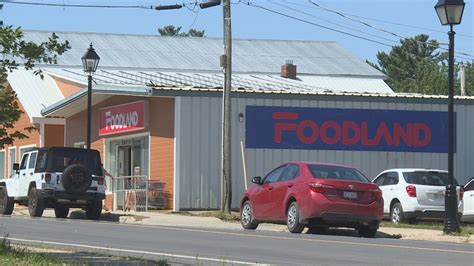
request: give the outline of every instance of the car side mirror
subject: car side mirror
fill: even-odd
[[[14,163],[13,166],[13,170],[18,171],[19,169],[19,163]]]
[[[262,178],[259,176],[255,177],[253,177],[251,181],[252,183],[260,185],[261,183],[262,185]]]

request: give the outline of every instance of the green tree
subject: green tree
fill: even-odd
[[[58,55],[60,55],[70,48],[68,41],[60,42],[58,36],[53,33],[48,39],[43,42],[38,44],[25,40],[21,28],[14,28],[10,26],[6,27],[0,27],[0,46],[2,57],[0,61],[0,149],[7,145],[12,144],[14,139],[23,139],[28,137],[25,131],[31,131],[35,129],[30,127],[24,129],[24,131],[17,130],[13,130],[15,122],[19,119],[22,113],[17,102],[15,92],[6,87],[8,74],[19,67],[23,67],[27,70],[33,70],[34,74],[43,77],[42,71],[38,69],[34,70],[35,64],[39,63],[46,64],[56,64]]]
[[[447,53],[443,53],[437,52],[439,45],[436,40],[430,40],[428,35],[421,34],[411,38],[404,39],[400,41],[401,45],[393,47],[389,54],[382,52],[377,52],[378,65],[368,62],[373,66],[382,72],[387,75],[387,84],[396,92],[432,94],[447,94]]]
[[[189,32],[180,32],[182,27],[176,27],[172,25],[171,25],[166,26],[161,28],[158,28],[158,32],[159,32],[161,36],[172,36],[191,37],[205,37],[205,32],[204,30],[200,30],[194,29],[192,28],[187,31]]]
[[[474,63],[471,63],[469,62],[464,64],[465,66],[466,87],[466,90],[467,94],[471,96],[474,95]]]

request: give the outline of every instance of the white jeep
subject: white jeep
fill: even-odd
[[[42,148],[27,152],[23,156],[20,164],[14,164],[13,168],[15,172],[11,178],[0,180],[0,214],[9,215],[13,212],[15,203],[28,206],[30,217],[41,217],[45,208],[54,208],[56,218],[67,218],[70,207],[85,208],[87,219],[99,220],[102,209],[102,200],[105,199],[104,178],[99,152],[95,150],[63,147],[52,147],[50,148]]]

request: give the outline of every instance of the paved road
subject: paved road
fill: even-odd
[[[0,230],[13,241],[35,244],[69,247],[85,251],[97,251],[126,256],[139,256],[146,258],[162,259],[164,257],[170,261],[195,264],[197,260],[203,265],[229,263],[235,264],[258,263],[267,264],[318,265],[322,264],[355,265],[411,265],[415,264],[474,265],[474,245],[402,240],[387,238],[368,239],[352,236],[350,230],[345,235],[326,235],[292,234],[284,232],[232,230],[216,230],[154,226],[129,225],[110,222],[67,219],[40,218],[0,216]]]

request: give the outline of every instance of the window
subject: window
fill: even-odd
[[[6,157],[5,155],[5,151],[0,151],[0,179],[4,179],[6,176],[5,172],[6,168],[5,165],[6,167],[5,158],[6,160],[5,156]]]
[[[32,146],[20,147],[20,157],[21,159],[24,153],[25,153],[33,150],[37,148],[36,147],[35,145]]]
[[[8,173],[11,177],[12,176],[14,172],[13,169],[13,164],[17,162],[16,157],[16,148],[14,147],[10,147],[9,150],[9,158]]]
[[[278,168],[269,173],[264,179],[264,184],[277,182],[278,181],[280,176],[285,169],[285,166],[282,166]]]
[[[23,156],[23,158],[20,166],[20,170],[26,169],[28,161],[29,155],[28,153],[27,155]]]
[[[428,171],[417,171],[415,172],[405,172],[404,171],[403,176],[407,183],[420,185],[441,186],[445,186],[449,184],[449,180],[448,173],[444,172]],[[458,186],[458,182],[455,178],[454,181],[455,186]]]
[[[45,172],[47,164],[47,152],[43,150],[39,150],[37,157],[36,167],[36,171],[34,172]]]
[[[30,161],[29,159],[28,169],[32,169],[34,168],[37,154],[36,152],[35,152],[31,154]]]
[[[300,170],[298,165],[293,164],[289,164],[285,169],[281,176],[280,181],[287,181],[291,180],[295,178],[300,175],[299,174]]]
[[[396,172],[389,172],[388,174],[387,172],[387,177],[385,181],[385,185],[394,185],[398,184],[398,173]]]
[[[313,165],[309,164],[308,167],[314,178],[327,179],[341,180],[345,180],[363,182],[370,182],[364,175],[357,170],[353,168],[349,168],[336,166],[322,165]]]
[[[383,186],[385,181],[387,177],[387,173],[384,173],[374,180],[374,183],[378,185],[379,186]]]
[[[469,191],[474,190],[474,180],[472,179],[464,186],[464,190],[467,191]]]

